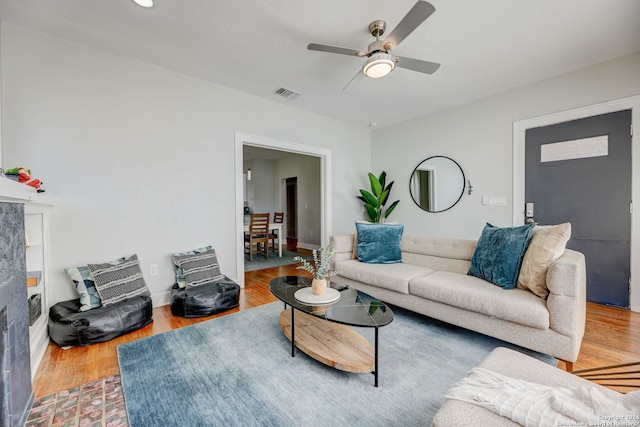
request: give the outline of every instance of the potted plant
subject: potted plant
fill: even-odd
[[[312,292],[316,295],[323,295],[326,293],[327,285],[327,278],[337,274],[337,271],[330,271],[330,259],[335,254],[335,250],[330,245],[325,248],[314,249],[312,252],[312,258],[310,259],[304,258],[300,256],[295,256],[293,259],[302,263],[296,268],[298,269],[305,270],[313,275],[312,286]]]
[[[11,168],[4,171],[5,176],[10,179],[17,182],[19,181],[19,169],[20,168],[16,167],[15,168]],[[30,169],[29,171],[28,169],[28,173],[31,173]]]
[[[385,221],[399,203],[399,200],[394,201],[385,211],[384,207],[388,200],[389,194],[395,181],[392,181],[385,186],[386,182],[386,172],[383,171],[379,177],[377,177],[371,173],[368,173],[370,183],[371,191],[360,189],[361,196],[356,196],[364,202],[364,206],[368,216],[368,220],[373,223],[381,223]]]

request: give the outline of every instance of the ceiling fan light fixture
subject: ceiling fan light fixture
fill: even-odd
[[[362,70],[364,74],[368,77],[373,78],[378,78],[386,76],[394,70],[396,64],[393,56],[387,53],[378,53],[371,56],[365,63]]]
[[[153,7],[154,3],[154,0],[133,0],[133,2],[140,6],[145,8],[149,8]]]

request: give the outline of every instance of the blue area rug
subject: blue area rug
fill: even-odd
[[[290,354],[290,343],[281,330],[277,319],[284,304],[276,302],[122,345],[117,348],[122,382],[129,422],[132,427],[153,426],[293,426],[428,426],[442,402],[444,393],[497,346],[516,347],[486,336],[452,326],[399,309],[394,309],[395,319],[391,324],[380,329],[380,387],[375,389],[372,374],[351,374],[332,369],[310,358],[298,350],[294,359]],[[526,351],[536,357],[555,365],[555,358]],[[373,341],[373,330],[360,329],[361,334]]]
[[[298,263],[299,262],[293,260],[294,257],[300,255],[299,253],[283,250],[283,256],[279,257],[276,251],[269,254],[269,261],[263,256],[254,254],[253,261],[249,261],[249,255],[245,254],[244,267],[244,271],[252,271]]]

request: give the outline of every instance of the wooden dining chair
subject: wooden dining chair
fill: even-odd
[[[273,232],[273,230],[270,230],[269,239],[271,243],[271,250],[275,252],[276,250],[275,241],[277,238],[278,242],[278,248],[281,244],[281,237],[277,232]],[[284,219],[284,212],[274,212],[273,219],[272,223],[283,223]]]
[[[268,247],[269,245],[269,233],[268,235],[269,216],[268,212],[263,214],[252,214],[251,216],[248,234],[245,234],[245,253],[249,253],[249,260],[252,261],[252,257],[254,253],[262,253],[268,261],[269,255]]]

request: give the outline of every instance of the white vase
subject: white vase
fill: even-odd
[[[312,293],[315,295],[323,295],[326,293],[327,287],[327,280],[325,279],[315,279],[315,277],[312,281]]]

